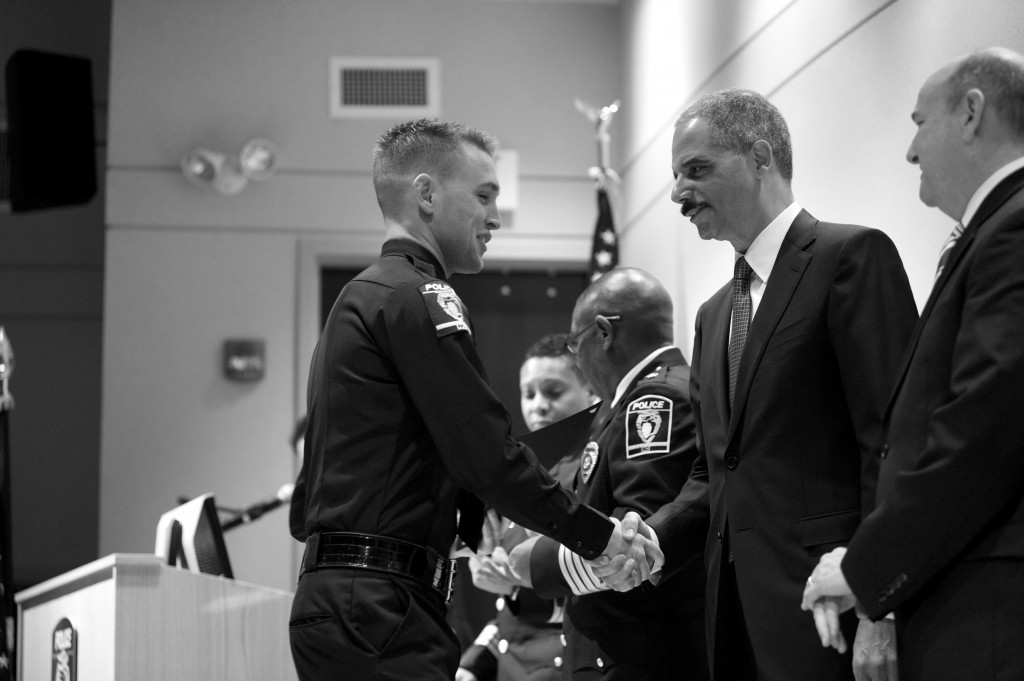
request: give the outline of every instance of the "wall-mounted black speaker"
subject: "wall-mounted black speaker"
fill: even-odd
[[[87,203],[97,192],[94,121],[91,64],[89,59],[31,50],[17,50],[8,60],[5,71],[8,127],[8,151],[11,211],[17,212]]]

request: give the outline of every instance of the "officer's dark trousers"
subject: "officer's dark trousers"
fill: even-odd
[[[460,652],[457,640],[446,621],[442,599],[428,587],[419,585],[410,579],[371,571],[342,568],[326,568],[304,574],[300,579],[292,607],[290,626],[291,651],[300,681],[450,681],[456,673]]]

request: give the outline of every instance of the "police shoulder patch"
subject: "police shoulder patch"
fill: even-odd
[[[464,332],[471,333],[471,329],[465,318],[465,307],[453,288],[445,282],[435,280],[421,285],[419,289],[438,337],[442,337],[453,333]]]
[[[672,427],[673,399],[658,395],[645,395],[630,402],[627,408],[625,433],[626,441],[626,455],[627,459],[648,454],[666,453],[670,451],[670,439]]]

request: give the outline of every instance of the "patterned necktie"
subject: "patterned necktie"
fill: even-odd
[[[735,262],[735,272],[732,287],[732,326],[730,338],[728,355],[729,363],[729,403],[731,408],[734,400],[736,381],[739,369],[740,359],[746,339],[751,315],[750,276],[753,270],[742,256]]]
[[[940,250],[939,259],[934,281],[937,281],[942,272],[957,241],[963,233],[964,229],[963,225],[958,221],[953,230],[943,244]]]

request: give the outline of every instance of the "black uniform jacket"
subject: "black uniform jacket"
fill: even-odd
[[[468,314],[454,290],[443,278],[443,268],[426,249],[409,240],[386,241],[379,260],[344,287],[332,309],[312,360],[307,398],[309,418],[303,459],[290,514],[292,536],[301,541],[320,530],[373,533],[426,545],[447,556],[456,534],[456,502],[460,488],[475,494],[516,522],[559,539],[584,557],[594,557],[604,549],[612,530],[611,523],[556,483],[524,446],[511,438],[508,413],[489,386],[477,352]]]
[[[596,462],[593,444],[585,450],[575,484],[576,491],[589,505],[621,519],[631,509],[645,518],[675,497],[687,478],[696,454],[694,420],[688,397],[689,368],[679,349],[671,348],[656,357],[639,372],[606,419],[596,439]],[[663,664],[645,656],[642,640],[656,638],[651,632],[670,637],[674,634],[697,639],[680,641],[674,653],[678,656],[687,645],[696,649],[696,665],[703,667],[703,606],[705,582],[701,560],[693,560],[689,566],[660,583],[655,590],[649,583],[625,593],[606,591],[575,595],[560,566],[557,543],[549,539],[539,540],[529,563],[534,590],[545,596],[568,595],[565,630],[573,672],[607,666],[619,661],[649,666]],[[662,677],[658,669],[647,669],[652,678]]]

